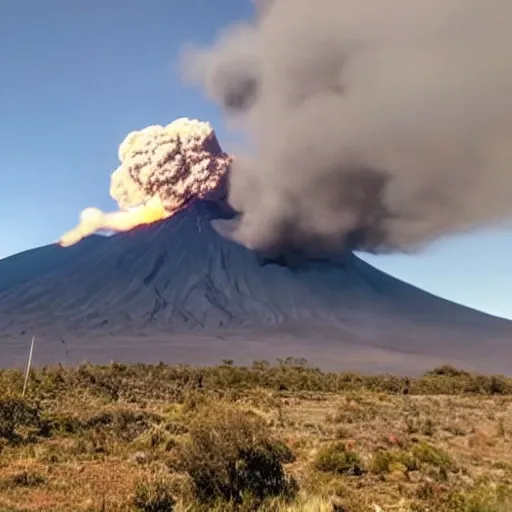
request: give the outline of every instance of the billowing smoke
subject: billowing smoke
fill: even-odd
[[[230,26],[211,47],[190,48],[183,54],[187,79],[203,87],[210,98],[222,106],[228,118],[237,122],[248,133],[254,153],[237,156],[230,173],[229,202],[240,214],[238,220],[220,229],[251,248],[273,250],[293,246],[300,248],[339,248],[349,241],[358,248],[373,251],[414,250],[439,237],[508,220],[512,217],[512,6],[511,0],[267,0],[260,4],[255,21]]]
[[[65,246],[73,245],[85,237],[99,230],[118,231],[127,231],[139,225],[151,223],[168,217],[184,206],[193,198],[215,197],[224,190],[224,183],[232,158],[222,151],[212,128],[208,123],[182,117],[166,126],[150,126],[138,131],[131,132],[119,146],[119,157],[121,164],[111,175],[110,195],[118,204],[122,211],[105,213],[95,208],[87,208],[81,214],[79,224],[60,238],[60,245]]]

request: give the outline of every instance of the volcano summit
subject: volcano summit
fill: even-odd
[[[166,361],[210,364],[226,358],[247,362],[286,356],[302,357],[324,368],[341,368],[365,371],[415,372],[448,362],[474,370],[507,372],[512,349],[512,323],[437,298],[372,268],[350,252],[347,245],[333,257],[318,257],[319,251],[298,251],[292,244],[280,253],[253,251],[229,237],[240,218],[229,202],[229,175],[232,158],[222,151],[210,124],[182,118],[165,127],[154,126],[129,134],[119,148],[120,167],[111,175],[111,194],[122,209],[106,214],[92,207],[83,211],[80,224],[60,238],[60,244],[35,249],[0,261],[0,365],[21,365],[25,362],[27,339],[34,333],[37,337],[35,363],[125,360],[147,362]],[[106,228],[119,233],[106,238],[92,233]]]
[[[0,359],[2,366],[21,365],[26,357],[27,341],[34,332],[38,338],[35,359],[38,363],[123,360],[127,361],[211,363],[230,357],[242,362],[288,356],[303,357],[325,368],[340,368],[375,372],[390,371],[415,373],[442,363],[451,363],[482,371],[508,372],[512,349],[512,324],[435,297],[376,270],[348,251],[335,260],[298,261],[291,265],[283,260],[265,260],[253,252],[219,235],[212,225],[212,220],[229,218],[232,214],[218,202],[206,199],[196,199],[169,218],[109,237],[92,236],[69,248],[48,245],[0,261]]]

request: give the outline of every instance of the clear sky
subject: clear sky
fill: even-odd
[[[33,247],[53,242],[76,222],[81,209],[92,205],[109,211],[117,206],[108,195],[110,173],[118,166],[117,147],[128,132],[152,124],[165,124],[180,116],[195,117],[213,124],[225,149],[229,150],[233,135],[226,130],[218,111],[195,90],[186,88],[176,72],[175,63],[181,44],[192,41],[208,41],[226,24],[249,15],[252,9],[250,0],[0,0],[0,258]],[[394,275],[444,297],[502,316],[512,318],[512,274],[509,261],[512,250],[512,230],[494,230],[441,241],[418,256],[363,256],[367,261]]]

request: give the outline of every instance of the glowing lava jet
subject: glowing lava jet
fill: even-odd
[[[204,198],[220,187],[226,175],[233,158],[222,151],[215,134],[209,123],[184,118],[180,118],[166,126],[155,125],[129,133],[119,148],[119,157],[121,164],[111,175],[110,195],[119,205],[121,211],[105,213],[96,208],[87,208],[81,212],[79,224],[60,238],[59,242],[60,246],[70,246],[99,230],[118,231],[127,231],[139,225],[152,223],[169,217],[194,198]]]

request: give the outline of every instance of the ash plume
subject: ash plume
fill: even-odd
[[[121,144],[118,153],[121,164],[111,175],[110,195],[118,204],[121,210],[117,212],[105,213],[96,208],[87,208],[80,214],[80,224],[62,236],[59,242],[61,246],[70,246],[96,231],[104,230],[113,231],[127,231],[139,225],[151,223],[169,217],[192,199],[209,197],[218,199],[224,192],[226,176],[232,158],[222,151],[215,134],[209,123],[185,118],[180,118],[165,126],[154,125],[129,133]]]
[[[371,251],[413,251],[442,236],[510,220],[512,216],[512,29],[512,2],[506,0],[334,0],[276,0],[260,3],[254,21],[230,26],[211,47],[188,47],[183,55],[185,79],[203,87],[209,97],[221,105],[228,119],[236,121],[247,133],[255,152],[237,156],[230,172],[229,201],[240,216],[230,224],[218,228],[250,248],[273,251],[288,247],[337,249],[349,243],[356,248]]]

